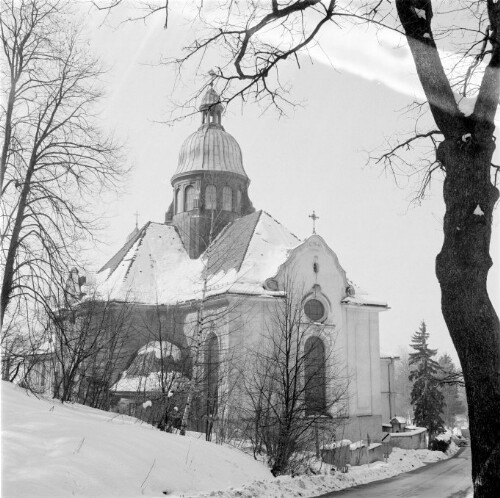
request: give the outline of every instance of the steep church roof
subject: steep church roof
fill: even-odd
[[[226,227],[198,259],[190,259],[175,226],[149,222],[104,265],[97,275],[97,293],[104,299],[145,304],[166,304],[171,305],[201,299],[205,278],[207,285],[206,296],[214,296],[228,293],[265,296],[280,294],[265,288],[266,280],[275,276],[294,251],[308,241],[302,242],[285,227],[264,211],[258,211],[234,221]],[[350,282],[353,292],[341,301],[346,305],[387,307],[387,303],[371,296]]]
[[[279,267],[286,259],[293,248],[300,244],[300,240],[267,213],[261,210],[236,220],[225,228],[199,259],[189,259],[175,226],[156,223],[147,223],[135,238],[127,242],[98,273],[97,280],[98,291],[101,297],[121,301],[128,301],[146,304],[174,304],[201,298],[205,275],[207,279],[207,296],[234,292],[255,295],[273,294],[262,287],[266,279],[275,275]]]

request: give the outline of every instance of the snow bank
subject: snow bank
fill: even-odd
[[[342,490],[351,487],[395,476],[405,472],[411,471],[430,463],[451,457],[459,449],[455,448],[447,454],[438,451],[434,452],[429,450],[406,450],[398,448],[394,448],[387,463],[379,462],[349,468],[349,472],[344,474],[339,472],[329,473],[330,466],[324,464],[323,469],[324,473],[320,475],[294,477],[282,476],[271,481],[267,480],[259,481],[237,488],[210,493],[187,494],[182,496],[186,498],[203,498],[207,497],[228,498],[296,498],[300,497],[304,498],[317,496],[329,492]]]
[[[38,399],[17,386],[2,381],[2,497],[9,497],[116,497],[163,496],[166,491],[168,496],[190,492],[208,492],[224,488],[240,486],[255,480],[273,479],[267,467],[235,449],[203,441],[162,432],[134,418],[94,409],[77,404],[63,405],[54,400]]]

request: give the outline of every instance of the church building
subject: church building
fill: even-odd
[[[385,409],[382,405],[382,376],[388,367],[381,368],[379,341],[379,313],[388,310],[388,303],[371,297],[349,280],[333,249],[316,232],[302,241],[265,211],[254,209],[249,192],[250,180],[244,168],[242,152],[238,143],[223,127],[223,107],[215,90],[210,86],[200,105],[201,126],[183,142],[176,168],[171,179],[173,200],[166,214],[164,223],[149,222],[133,231],[124,245],[97,273],[96,287],[99,298],[118,303],[129,303],[133,310],[124,358],[113,388],[117,403],[126,404],[135,391],[154,392],[159,386],[138,365],[147,355],[156,359],[168,344],[168,358],[177,366],[171,370],[181,372],[186,386],[198,367],[208,373],[198,390],[200,400],[193,413],[205,410],[205,418],[216,420],[239,416],[239,410],[246,405],[244,390],[239,385],[252,369],[259,369],[248,351],[264,344],[278,323],[284,322],[277,314],[285,312],[287,299],[300,311],[299,328],[305,335],[300,347],[307,351],[314,347],[314,353],[306,362],[315,364],[311,387],[305,390],[306,411],[323,410],[325,419],[343,418],[341,438],[380,440]],[[340,406],[328,400],[335,395],[329,380],[340,375],[345,381],[346,391]],[[193,352],[201,345],[198,361]]]

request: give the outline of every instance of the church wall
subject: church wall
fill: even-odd
[[[395,405],[396,398],[395,385],[395,361],[398,357],[385,357],[380,359],[381,394],[381,399],[383,422],[385,423],[389,423],[390,419],[396,415],[397,415]]]
[[[337,440],[344,439],[348,439],[352,441],[367,440],[369,435],[369,437],[372,442],[380,442],[382,437],[382,415],[369,415],[367,416],[361,416],[346,418],[343,426],[339,427],[336,434]]]
[[[379,319],[379,314],[375,311],[370,311],[370,346],[371,368],[371,384],[372,406],[372,414],[382,414],[381,397],[380,360]]]
[[[380,386],[379,331],[378,312],[365,307],[345,306],[345,314],[347,334],[347,355],[351,380],[351,393],[349,407],[349,412],[351,416],[381,415]]]
[[[269,324],[270,316],[274,298],[255,296],[231,296],[230,303],[231,313],[228,317],[229,324],[228,345],[231,364],[229,368],[232,376],[230,388],[231,392],[229,397],[232,413],[236,416],[245,416],[249,409],[249,401],[244,391],[243,376],[250,374],[255,365],[253,364],[251,352],[260,344]]]

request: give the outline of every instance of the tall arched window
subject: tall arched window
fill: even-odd
[[[190,211],[194,209],[195,191],[194,187],[192,186],[187,186],[185,190],[185,211]]]
[[[305,370],[304,374],[305,390],[305,401],[306,415],[325,413],[326,409],[326,384],[325,347],[322,339],[315,337],[311,337],[306,340],[304,349],[305,359]]]
[[[238,189],[236,193],[236,211],[239,212],[241,211],[241,207],[242,193],[240,189]]]
[[[205,208],[208,209],[216,209],[217,205],[216,193],[216,189],[215,185],[207,185],[205,192]]]
[[[181,189],[177,189],[176,191],[175,198],[175,212],[178,213],[182,212],[182,194]]]
[[[223,186],[222,198],[223,196],[222,209],[225,211],[232,211],[232,191],[230,187],[226,186],[224,188]]]
[[[206,414],[209,419],[216,415],[218,404],[218,392],[219,370],[219,348],[217,336],[212,331],[206,341],[205,360],[205,376],[204,374],[206,385]]]

